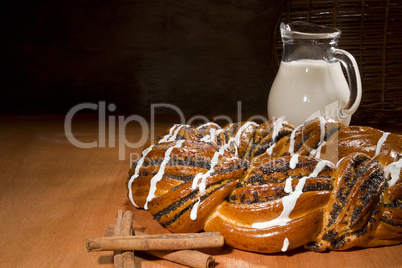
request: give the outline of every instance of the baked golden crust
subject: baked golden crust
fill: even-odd
[[[233,158],[226,149],[220,151],[220,147],[215,144],[200,141],[182,140],[180,147],[174,148],[180,141],[170,141],[154,145],[144,158],[137,174],[138,177],[131,182],[131,190],[134,203],[140,207],[146,207],[160,223],[173,232],[197,232],[201,230],[206,219],[216,206],[222,202],[236,184],[238,179],[248,166],[248,162],[240,158]],[[198,185],[193,186],[193,182],[197,174],[204,174],[209,172],[209,176],[205,176],[205,180],[200,182],[204,187],[201,191]],[[200,199],[197,220],[192,221],[190,217],[191,209]],[[129,171],[131,177],[135,175],[138,161]],[[152,181],[159,172],[160,178],[151,190]],[[213,167],[212,161],[215,155],[217,161]],[[148,198],[154,188],[154,198]],[[169,160],[163,163],[167,156]],[[163,172],[159,171],[163,165]]]
[[[285,156],[268,162],[264,165],[250,168],[245,176],[240,181],[237,186],[219,208],[210,216],[204,228],[207,231],[217,231],[223,233],[228,233],[226,241],[229,245],[242,249],[260,252],[277,252],[282,249],[284,239],[288,238],[289,244],[288,250],[307,244],[321,229],[323,209],[328,202],[333,186],[335,174],[334,166],[329,164],[325,165],[322,170],[312,175],[319,162],[313,158],[305,156],[298,157],[298,162],[294,168],[290,167],[291,156]],[[288,191],[298,196],[291,201]],[[284,215],[283,211],[288,211],[290,215]],[[277,219],[282,219],[276,223],[271,222]],[[290,199],[284,203],[283,198]],[[294,201],[294,207],[289,209]]]
[[[381,152],[386,152],[384,156],[390,155],[392,151],[402,155],[402,148],[401,135],[384,132],[374,128],[362,126],[350,126],[348,127],[344,127],[335,132],[334,134],[323,147],[321,159],[325,159],[335,163],[344,157],[352,153],[358,152],[363,153],[371,157],[376,157]],[[378,153],[376,151],[380,149]]]
[[[360,153],[352,153],[343,159],[338,165],[338,173],[336,182],[327,206],[324,211],[323,227],[320,233],[307,247],[316,251],[323,251],[327,249],[337,250],[346,249],[363,244],[367,241],[378,225],[381,214],[382,203],[380,201],[381,195],[386,184],[381,168],[378,162],[373,160],[367,155]]]
[[[198,127],[175,125],[156,140],[143,153],[142,158],[132,166],[127,184],[131,203],[149,210],[156,220],[172,232],[218,231],[224,236],[227,244],[235,248],[266,253],[284,251],[303,246],[308,249],[317,251],[334,250],[344,250],[355,246],[364,247],[398,244],[402,242],[402,136],[366,127],[346,127],[338,121],[327,118],[318,118],[296,127],[282,118],[259,125],[253,122],[243,122],[236,124],[229,124],[223,128],[211,122]]]

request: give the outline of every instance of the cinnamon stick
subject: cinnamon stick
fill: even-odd
[[[117,213],[116,220],[115,220],[113,236],[115,237],[119,237],[121,236],[122,222],[123,216],[123,212],[122,210],[118,210]],[[117,268],[124,268],[122,252],[120,250],[116,250],[115,249],[113,258],[114,260],[114,267]]]
[[[118,213],[117,214],[114,227],[114,231],[113,236],[121,236],[122,222],[123,216],[123,212],[124,211],[120,210],[116,212]]]
[[[123,213],[122,224],[121,235],[124,236],[132,236],[132,230],[133,218],[133,214],[131,211],[127,211]]]
[[[159,258],[187,266],[197,268],[208,268],[213,267],[215,263],[215,259],[210,255],[201,252],[196,250],[187,250],[169,251],[165,251],[152,250],[148,251],[145,251],[146,253]],[[136,230],[134,235],[148,235]]]
[[[224,238],[218,232],[207,232],[203,233],[172,234],[171,234],[140,236],[132,236],[124,237],[125,236],[116,237],[88,238],[86,242],[86,247],[88,252],[97,251],[105,251],[112,250],[110,251],[141,250],[177,250],[201,248],[222,247],[224,243]]]
[[[122,224],[121,235],[124,236],[132,236],[133,213],[131,211],[127,211],[123,213]],[[122,253],[123,263],[123,267],[126,268],[133,268],[135,267],[134,256],[134,252],[132,251],[125,251]]]
[[[177,251],[144,251],[153,256],[173,262],[184,265],[189,267],[200,268],[208,268],[213,267],[215,263],[215,259],[211,256],[202,252],[194,250],[181,250]]]
[[[215,259],[210,255],[201,252],[196,250],[179,250],[175,251],[169,250],[150,250],[144,252],[150,255],[186,266],[198,268],[205,268],[213,267],[215,263]],[[109,238],[115,234],[126,235],[146,236],[148,235],[138,230],[134,233],[132,229],[133,221],[133,215],[131,211],[127,211],[123,213],[119,211],[116,218],[116,223],[109,224],[104,236]],[[134,258],[134,251],[124,251],[122,254],[122,263],[115,264],[115,267],[135,267]],[[114,232],[115,225],[117,230],[118,231]],[[123,266],[116,266],[121,265]]]
[[[122,253],[123,259],[123,267],[126,268],[134,268],[135,266],[134,256],[134,252],[132,251],[125,251]]]
[[[133,213],[130,211],[123,212],[122,210],[118,210],[116,218],[115,223],[113,227],[113,237],[130,236],[132,235],[132,231]],[[131,268],[135,267],[134,258],[134,251],[125,251],[123,252],[119,250],[114,250],[114,268]]]
[[[204,253],[196,250],[189,250],[167,251],[152,250],[148,251],[143,251],[146,253],[155,257],[156,257],[173,262],[183,265],[196,268],[209,268],[214,266],[215,260],[213,256]],[[113,230],[114,225],[112,223],[105,232],[105,236],[112,236]],[[135,230],[134,235],[139,236],[148,235],[140,231]],[[124,254],[123,257],[124,260]]]

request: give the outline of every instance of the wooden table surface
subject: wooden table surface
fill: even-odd
[[[3,255],[0,259],[0,267],[113,267],[113,252],[87,252],[85,246],[86,238],[103,236],[109,224],[114,222],[117,210],[130,210],[134,213],[135,225],[144,226],[147,233],[156,233],[167,232],[152,217],[147,211],[135,209],[128,201],[125,184],[130,164],[130,155],[141,153],[142,148],[125,148],[123,160],[119,160],[119,155],[123,150],[117,137],[114,142],[106,134],[106,139],[100,138],[97,118],[77,117],[72,121],[72,134],[77,140],[86,144],[95,144],[95,148],[80,148],[72,144],[66,137],[64,126],[64,116],[57,117],[29,116],[1,116],[0,121],[0,175],[1,233],[0,246]],[[215,257],[219,267],[374,267],[402,267],[402,245],[386,247],[363,249],[355,249],[344,252],[313,253],[302,249],[279,254],[257,254],[228,248],[204,250]],[[179,265],[140,253],[136,258],[137,267],[182,267]],[[138,124],[132,123],[127,125],[125,135],[128,142],[134,143],[139,140],[142,134]],[[171,122],[157,121],[155,131],[159,134],[170,126]],[[393,127],[392,131],[402,132],[400,128]],[[117,134],[118,120],[115,125]]]

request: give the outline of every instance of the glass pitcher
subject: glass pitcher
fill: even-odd
[[[352,115],[357,109],[360,103],[362,94],[360,73],[356,61],[351,54],[344,50],[337,48],[337,43],[342,31],[335,28],[316,25],[298,21],[287,24],[282,23],[280,27],[283,44],[283,53],[279,69],[271,88],[268,100],[268,115],[270,119],[276,119],[282,117],[297,126],[308,120],[321,116],[331,117],[349,125]],[[347,83],[340,63],[344,65],[348,78]]]

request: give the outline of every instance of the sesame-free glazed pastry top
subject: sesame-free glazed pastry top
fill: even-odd
[[[172,232],[197,232],[202,230],[220,232],[229,246],[249,251],[269,253],[289,250],[302,246],[313,251],[344,250],[353,247],[370,247],[402,243],[402,136],[366,127],[347,127],[335,120],[321,117],[296,127],[282,118],[259,124],[250,121],[227,125],[222,128],[213,122],[196,127],[184,125],[175,125],[143,151],[141,158],[133,164],[127,182],[129,198],[133,205],[149,210],[156,220]]]

